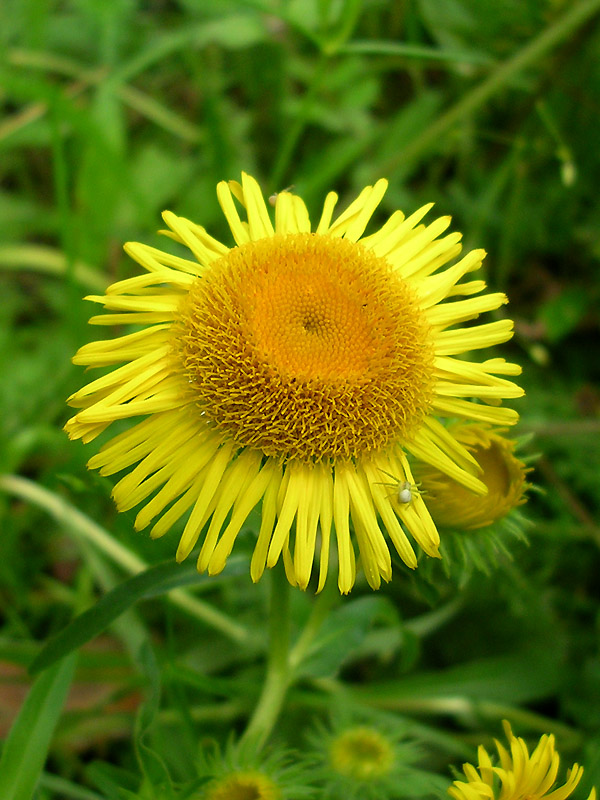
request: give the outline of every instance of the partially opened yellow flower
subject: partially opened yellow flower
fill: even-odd
[[[104,296],[89,297],[109,311],[90,320],[95,325],[137,325],[135,332],[84,346],[73,359],[79,365],[115,368],[74,394],[68,402],[80,410],[65,426],[71,437],[90,441],[116,419],[146,417],[103,447],[88,463],[106,476],[128,469],[112,492],[120,511],[143,504],[134,523],[139,530],[152,523],[151,536],[160,537],[188,512],[176,557],[183,561],[201,538],[198,569],[220,573],[249,512],[260,503],[261,523],[251,565],[253,581],[283,556],[289,581],[305,589],[318,554],[320,591],[327,576],[332,541],[336,541],[340,592],[347,593],[355,582],[357,547],[367,579],[374,589],[392,577],[388,539],[408,566],[418,563],[408,535],[430,556],[438,556],[439,536],[421,495],[400,490],[414,483],[406,454],[437,467],[473,492],[485,493],[476,461],[436,417],[456,417],[510,426],[517,420],[516,412],[500,405],[501,399],[519,397],[523,391],[505,377],[519,374],[521,368],[498,357],[477,363],[456,356],[509,340],[514,324],[506,319],[465,327],[461,324],[506,303],[503,293],[483,294],[483,280],[461,280],[480,267],[484,252],[477,249],[447,268],[460,251],[460,233],[443,234],[451,222],[448,216],[420,225],[429,205],[407,218],[397,210],[377,232],[362,236],[387,187],[384,179],[367,188],[334,220],[337,195],[329,193],[314,233],[303,200],[286,191],[276,195],[274,225],[256,180],[244,174],[241,182],[219,183],[216,193],[236,243],[232,249],[214,239],[199,225],[166,211],[167,235],[190,248],[189,260],[134,242],[124,248],[146,273],[111,285]]]
[[[467,781],[456,780],[448,790],[448,794],[455,800],[565,800],[573,793],[581,779],[584,769],[576,763],[568,770],[565,785],[555,788],[559,765],[559,755],[555,750],[555,740],[553,735],[543,735],[531,755],[523,738],[513,736],[509,723],[505,721],[504,727],[510,749],[510,753],[499,741],[495,741],[501,766],[494,766],[488,753],[481,745],[478,749],[478,769],[468,763],[462,767]],[[596,792],[593,788],[586,800],[596,800]]]
[[[526,501],[525,493],[529,487],[525,477],[530,470],[514,453],[515,442],[503,436],[504,431],[481,423],[454,423],[446,429],[457,441],[468,449],[481,468],[480,478],[489,491],[484,495],[476,495],[443,472],[429,464],[418,467],[419,489],[426,494],[427,506],[437,526],[470,530],[488,526],[503,518],[514,508]]]

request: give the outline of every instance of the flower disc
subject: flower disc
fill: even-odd
[[[258,448],[268,455],[282,459],[319,460],[361,456],[410,435],[430,406],[433,374],[433,351],[428,326],[412,289],[393,271],[388,262],[357,243],[337,238],[298,232],[250,242],[231,250],[215,263],[193,284],[181,310],[180,354],[199,408],[239,445]]]

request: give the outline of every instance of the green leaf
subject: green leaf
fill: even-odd
[[[85,768],[85,779],[103,792],[104,796],[115,800],[124,796],[129,792],[131,796],[138,796],[136,794],[140,780],[138,774],[133,772],[106,762],[94,761]]]
[[[147,782],[161,799],[168,800],[174,800],[174,792],[169,770],[162,756],[151,744],[151,733],[159,710],[161,689],[161,672],[154,651],[147,641],[139,653],[139,660],[149,682],[148,693],[145,701],[140,707],[136,720],[134,736],[134,744],[138,762]]]
[[[4,800],[31,800],[45,761],[52,735],[61,712],[66,695],[72,679],[77,656],[72,655],[39,676],[34,683],[17,718],[12,727],[2,753],[0,764],[0,797]]]
[[[172,560],[168,560],[130,578],[105,595],[92,607],[77,617],[65,628],[58,633],[47,642],[30,666],[30,673],[34,674],[47,667],[100,634],[123,613],[139,600],[150,598],[167,593],[174,588],[192,583],[196,585],[207,581],[208,577],[199,575],[194,564],[181,565]],[[242,559],[231,559],[228,568],[228,574],[247,567]]]
[[[334,675],[353,652],[358,648],[377,617],[385,616],[388,609],[386,598],[367,596],[345,604],[332,612],[323,625],[309,653],[300,670],[301,674],[313,677],[321,677]]]
[[[350,54],[389,55],[412,59],[419,59],[445,62],[446,61],[467,64],[489,64],[492,60],[488,55],[466,50],[457,50],[443,49],[420,45],[416,45],[404,42],[367,40],[363,41],[355,40],[339,49],[338,53]]]
[[[47,773],[43,773],[40,780],[40,788],[45,789],[53,793],[51,797],[59,797],[63,800],[107,800],[106,796],[102,796],[80,785],[59,776]]]
[[[562,340],[576,328],[590,305],[591,299],[589,290],[579,287],[569,287],[564,289],[559,293],[548,300],[540,307],[539,318],[545,327],[546,337],[549,342],[556,343]]]
[[[362,698],[383,699],[392,707],[403,707],[406,702],[416,705],[433,699],[464,698],[473,702],[499,702],[505,704],[518,704],[540,700],[553,694],[563,678],[560,651],[541,645],[526,648],[516,653],[476,660],[447,669],[433,672],[424,672],[394,681],[385,682],[358,690]]]

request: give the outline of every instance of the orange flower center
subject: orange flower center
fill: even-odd
[[[178,348],[197,405],[215,425],[232,436],[238,445],[260,448],[266,455],[310,461],[356,456],[382,448],[392,440],[409,436],[429,407],[433,374],[433,352],[428,327],[413,291],[394,272],[389,263],[358,244],[334,237],[299,233],[270,237],[236,247],[210,266],[193,285],[181,309]]]

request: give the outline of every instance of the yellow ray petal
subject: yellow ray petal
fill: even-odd
[[[287,465],[286,471],[289,477],[278,518],[273,534],[268,552],[267,567],[273,567],[277,562],[285,543],[289,537],[289,532],[292,525],[298,508],[300,491],[302,486],[304,465],[296,462]]]
[[[195,501],[202,486],[203,475],[200,475],[187,490],[159,519],[154,525],[150,532],[151,539],[156,539],[161,537],[171,530],[174,524],[185,514]]]
[[[284,191],[277,194],[275,210],[276,228],[277,233],[285,234],[297,232],[295,215],[293,205],[293,196],[289,191]]]
[[[308,521],[311,501],[309,483],[309,477],[310,467],[306,466],[299,473],[299,498],[296,519],[294,558],[294,571],[299,588],[305,589],[309,581],[313,563],[314,553],[309,552],[308,529]]]
[[[363,534],[363,542],[368,544],[377,569],[377,573],[389,580],[391,576],[391,561],[388,547],[378,524],[377,519],[371,500],[371,495],[362,475],[348,469],[347,476],[352,519],[360,522]]]
[[[321,501],[320,514],[319,520],[321,540],[319,566],[319,580],[317,593],[322,591],[326,582],[329,562],[331,531],[333,515],[333,479],[331,471],[322,465]]]
[[[462,247],[461,240],[463,235],[455,231],[438,240],[432,242],[419,253],[402,264],[402,276],[412,281],[421,280],[434,273],[442,266],[448,263],[461,253]]]
[[[156,287],[162,284],[170,284],[180,290],[187,291],[195,279],[195,276],[189,274],[162,267],[148,274],[144,274],[129,278],[111,284],[106,290],[106,295],[112,295],[132,293],[132,294],[141,293],[141,291],[150,287]]]
[[[323,210],[320,220],[316,229],[316,234],[325,234],[329,231],[332,215],[338,200],[338,195],[334,192],[329,192],[325,198]]]
[[[369,185],[361,191],[358,196],[338,217],[328,228],[327,233],[334,236],[343,236],[349,225],[352,220],[357,217],[371,194],[373,187]]]
[[[519,418],[518,413],[511,408],[499,407],[492,407],[459,399],[444,398],[437,396],[432,403],[432,409],[443,416],[450,417],[455,417],[486,422],[499,426],[512,425],[516,424]]]
[[[484,250],[478,249],[470,252],[456,264],[442,272],[425,278],[419,282],[417,289],[422,307],[429,308],[445,299],[454,285],[466,274],[479,268],[486,254]]]
[[[72,360],[74,364],[89,366],[106,366],[116,364],[125,361],[132,361],[164,347],[169,340],[168,324],[154,326],[110,340],[103,340],[88,343],[80,348]]]
[[[99,452],[89,460],[88,465],[90,469],[100,469],[102,475],[110,475],[138,461],[153,450],[156,445],[165,438],[166,434],[175,426],[187,427],[186,422],[190,422],[179,409],[151,417],[140,422],[130,429],[116,436],[102,447]],[[190,423],[189,430],[193,427]]]
[[[388,244],[388,237],[396,232],[406,217],[402,211],[397,210],[392,214],[379,230],[368,236],[360,238],[361,244],[365,247],[372,250],[379,256],[385,256],[389,250],[386,248]]]
[[[396,266],[401,267],[403,263],[402,257],[396,259],[396,251],[408,240],[412,239],[419,234],[419,230],[424,230],[425,226],[415,230],[416,227],[420,221],[428,212],[433,207],[433,203],[429,203],[420,208],[404,220],[397,213],[394,218],[396,225],[390,227],[389,233],[375,244],[374,251],[377,255],[385,256],[388,261]]]
[[[245,486],[236,499],[229,524],[221,536],[208,563],[209,574],[217,574],[225,567],[226,561],[231,552],[236,538],[240,530],[250,513],[263,497],[277,470],[273,462],[267,462],[260,470],[253,473],[249,470],[250,481]]]
[[[480,468],[474,456],[434,417],[428,417],[423,420],[423,425],[428,431],[430,441],[449,456],[456,464],[467,472],[479,472]]]
[[[353,241],[357,241],[364,231],[374,212],[380,203],[387,189],[388,181],[384,179],[381,179],[376,182],[358,214],[348,225],[344,234],[344,238]]]
[[[379,590],[381,583],[381,576],[376,557],[368,534],[364,528],[360,518],[353,518],[354,531],[359,549],[359,554],[362,570],[370,587],[374,590]]]
[[[234,454],[234,443],[230,440],[224,443],[217,451],[205,473],[200,491],[195,499],[194,506],[181,537],[177,553],[177,560],[180,561],[187,557],[193,548],[206,519],[207,512],[212,499],[216,495],[222,478]]]
[[[299,196],[292,195],[293,211],[295,219],[296,229],[299,232],[309,233],[311,230],[310,218],[305,204]]]
[[[264,572],[268,550],[275,525],[277,510],[277,501],[282,479],[282,469],[276,462],[272,462],[273,472],[269,483],[265,491],[261,511],[261,522],[256,545],[252,557],[250,570],[252,581],[257,582]]]
[[[131,312],[108,314],[102,314],[93,316],[88,320],[89,324],[94,325],[114,326],[119,325],[154,325],[166,322],[172,323],[174,318],[173,312],[161,311],[154,312]]]
[[[412,569],[417,568],[417,560],[414,552],[399,522],[390,502],[392,491],[387,489],[381,483],[383,475],[378,474],[378,462],[374,463],[366,463],[364,467],[366,477],[369,483],[369,488],[376,508],[400,558]],[[385,462],[386,467],[390,467],[389,463]]]
[[[451,222],[451,217],[445,216],[437,219],[429,225],[417,227],[407,239],[395,247],[387,256],[387,260],[395,266],[402,277],[407,278],[413,274],[412,261],[424,253],[430,253],[430,249],[434,240],[447,229]]]
[[[242,184],[244,203],[247,211],[249,232],[251,240],[255,241],[262,238],[274,235],[274,230],[264,198],[257,181],[252,177],[246,173],[242,172]]]
[[[495,322],[453,330],[440,332],[435,338],[435,355],[455,355],[478,349],[489,347],[505,342],[512,338],[514,325],[513,320],[500,320]]]
[[[419,459],[436,467],[442,472],[450,476],[459,483],[477,494],[487,494],[487,487],[478,479],[458,466],[436,443],[427,429],[422,429],[415,435],[413,440],[406,445],[406,449]]]
[[[148,526],[152,520],[160,514],[168,504],[175,500],[206,474],[206,468],[211,456],[211,446],[209,442],[196,455],[192,455],[192,447],[182,448],[182,460],[171,462],[163,468],[165,473],[172,473],[160,490],[138,513],[134,525],[137,531]]]
[[[498,308],[508,302],[506,295],[499,292],[484,295],[480,297],[474,297],[464,300],[438,304],[428,308],[426,316],[429,322],[440,329],[452,325],[476,318],[481,314]]]
[[[103,296],[88,296],[84,299],[104,304],[104,308],[112,310],[122,311],[143,312],[155,312],[161,314],[173,314],[179,306],[181,299],[181,295],[168,294],[164,294],[160,296],[133,296],[117,294],[114,295],[111,294]]]
[[[226,218],[237,245],[241,245],[251,240],[247,225],[243,224],[236,209],[229,185],[223,181],[217,185],[217,195],[219,203]]]
[[[143,491],[141,497],[136,502],[141,486],[146,486],[147,480],[154,473],[166,476],[157,485],[166,482],[166,478],[182,468],[186,473],[190,468],[199,472],[207,462],[216,448],[212,439],[205,441],[199,436],[194,436],[191,430],[182,427],[180,431],[174,432],[165,440],[156,443],[154,447],[138,465],[115,485],[112,491],[112,495],[120,510],[126,510],[133,507],[153,490]],[[157,482],[153,479],[152,486]]]
[[[146,269],[152,272],[162,272],[165,267],[170,268],[178,272],[195,276],[202,274],[203,268],[198,262],[194,261],[170,254],[146,244],[135,242],[127,242],[124,246],[124,251],[134,260]],[[222,245],[224,251],[227,252],[227,248]],[[218,254],[214,253],[213,259]]]
[[[198,260],[200,267],[205,266],[214,261],[216,256],[213,250],[210,248],[199,238],[196,225],[185,218],[176,215],[169,211],[164,211],[162,215],[164,221],[176,235],[181,243],[185,244]],[[198,269],[198,274],[201,274],[202,269]]]
[[[259,471],[262,454],[256,451],[244,450],[238,454],[236,459],[229,464],[221,480],[215,496],[217,502],[201,549],[198,558],[197,565],[199,573],[209,569],[209,574],[215,574],[223,568],[226,558],[213,558],[218,539],[226,519],[236,500],[243,495]]]
[[[510,384],[507,382],[503,385],[497,386],[476,384],[452,383],[448,381],[439,381],[434,389],[434,393],[440,396],[460,398],[464,397],[483,398],[497,398],[501,399],[516,398],[523,396],[524,390],[515,384]]]
[[[347,478],[349,467],[339,465],[336,469],[334,478],[333,497],[333,515],[338,549],[339,567],[338,586],[341,593],[346,594],[351,590],[355,580],[355,557],[349,530],[349,492]]]
[[[169,352],[169,345],[164,345],[157,349],[138,358],[133,361],[114,370],[106,375],[91,382],[67,399],[70,404],[76,402],[89,395],[116,386],[128,385],[135,386],[143,383],[146,374],[153,374],[163,369],[165,364],[165,357]]]

